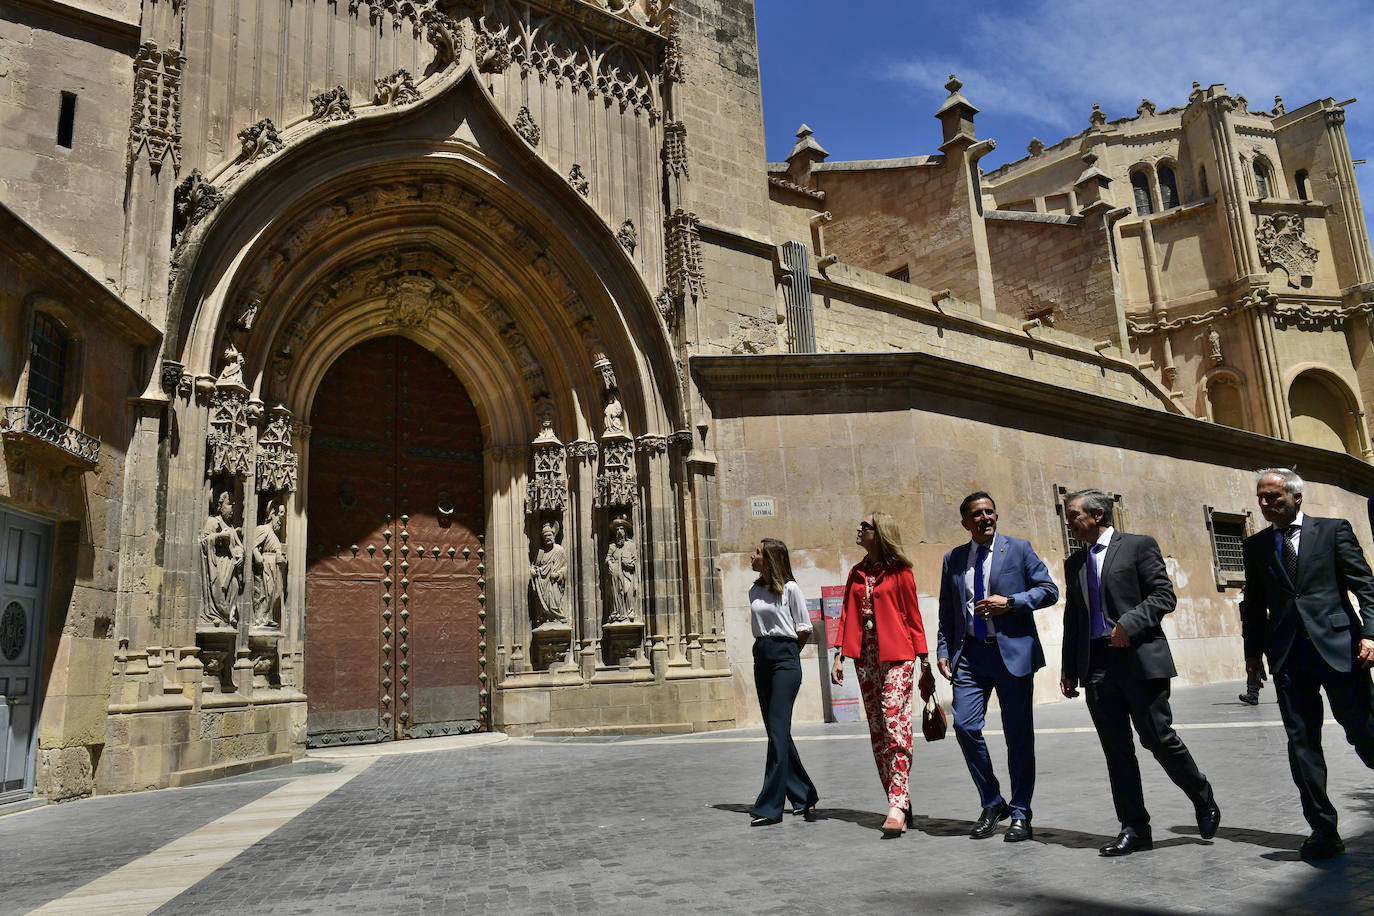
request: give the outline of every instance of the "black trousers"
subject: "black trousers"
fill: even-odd
[[[1338,672],[1321,659],[1309,640],[1302,633],[1294,642],[1281,671],[1272,673],[1279,707],[1287,734],[1290,768],[1299,792],[1305,818],[1316,833],[1337,835],[1337,813],[1326,792],[1327,769],[1321,744],[1323,706],[1320,690],[1324,689],[1333,716],[1344,730],[1346,738],[1366,765],[1374,769],[1374,717],[1371,713],[1371,680],[1369,671],[1356,667],[1350,672]]]
[[[791,735],[792,712],[802,679],[799,646],[794,638],[764,636],[756,639],[753,649],[755,685],[768,738],[768,745],[763,786],[751,810],[752,816],[774,818],[782,816],[784,800],[790,799],[794,807],[808,807],[818,800],[817,792],[802,764]]]
[[[1172,713],[1169,702],[1170,678],[1141,679],[1129,672],[1122,650],[1109,648],[1105,640],[1095,640],[1092,649],[1092,671],[1085,691],[1087,704],[1105,756],[1114,804],[1119,822],[1144,837],[1151,837],[1149,814],[1145,806],[1135,745],[1131,731],[1133,725],[1143,748],[1150,751],[1172,781],[1185,793],[1196,808],[1211,804],[1213,797],[1209,782],[1199,770],[1188,749],[1172,726]]]

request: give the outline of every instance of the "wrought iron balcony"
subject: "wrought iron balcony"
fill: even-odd
[[[101,442],[99,438],[87,434],[34,407],[21,405],[5,407],[0,423],[0,429],[5,439],[22,444],[33,444],[55,450],[67,463],[91,469],[98,465]]]

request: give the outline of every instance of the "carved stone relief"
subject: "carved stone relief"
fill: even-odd
[[[535,515],[541,513],[562,513],[567,505],[568,488],[565,467],[565,448],[555,434],[550,423],[546,421],[531,446],[534,472],[527,486],[526,505],[526,514]]]
[[[259,441],[256,459],[257,477],[256,485],[259,492],[289,492],[295,490],[297,483],[298,459],[293,442],[293,419],[289,410],[278,406],[271,411],[265,431]]]
[[[523,105],[517,114],[513,126],[517,133],[528,143],[532,146],[537,146],[540,140],[541,132],[528,107]]]
[[[244,476],[248,473],[250,456],[253,444],[249,421],[248,391],[243,382],[243,360],[237,349],[231,345],[224,351],[225,364],[211,391],[210,428],[207,437],[207,476],[228,475],[234,477]]]
[[[376,79],[373,103],[379,106],[397,107],[418,102],[420,95],[408,70],[402,68],[390,75]]]
[[[179,174],[181,151],[180,97],[182,76],[186,60],[177,48],[160,49],[155,42],[147,41],[139,48],[134,61],[134,89],[129,134],[128,165],[132,166],[142,154],[146,153],[150,170],[154,175],[158,174],[164,161],[170,158],[174,175]]]
[[[632,220],[627,218],[622,223],[616,234],[616,238],[618,242],[629,254],[633,255],[638,243],[638,238],[636,229]]]
[[[572,166],[567,179],[572,187],[580,194],[585,197],[589,195],[590,186],[589,182],[580,165],[575,162]]]
[[[424,270],[401,270],[399,262],[394,262],[392,271],[375,276],[366,283],[365,292],[373,296],[385,295],[391,323],[402,328],[416,328],[427,325],[437,311],[444,310],[457,314],[457,303],[451,295],[440,287],[432,274]]]
[[[696,298],[706,298],[706,293],[699,230],[699,221],[695,214],[679,209],[665,219],[666,237],[666,266],[669,289],[675,297],[680,297],[689,294]]]
[[[178,246],[187,232],[203,219],[223,201],[223,195],[216,187],[207,181],[198,169],[193,169],[189,176],[178,185],[174,193],[174,217],[172,243],[174,248]]]
[[[253,570],[252,597],[252,627],[280,628],[288,561],[285,547],[281,539],[286,512],[285,506],[279,502],[270,502],[267,507],[264,522],[256,526],[252,556]]]
[[[237,136],[241,146],[239,161],[247,163],[272,155],[284,147],[271,118],[264,118],[238,132]]]
[[[217,627],[236,627],[238,623],[237,598],[241,590],[244,561],[243,542],[233,522],[234,506],[229,492],[221,491],[203,528],[200,540],[204,602],[201,611],[201,621]]]
[[[634,623],[640,621],[639,604],[639,584],[638,557],[634,541],[630,537],[630,521],[622,515],[611,520],[611,535],[613,540],[607,548],[604,561],[609,583],[606,619],[608,623]]]
[[[309,120],[324,122],[351,120],[357,117],[353,111],[349,94],[342,85],[320,93],[312,98],[312,113]]]
[[[689,170],[686,143],[687,130],[685,124],[680,121],[671,121],[664,124],[664,138],[663,157],[666,167],[671,174],[682,177],[689,177]]]
[[[594,504],[597,508],[630,507],[637,502],[637,484],[634,472],[634,442],[627,434],[620,433],[603,437],[601,444],[602,458],[602,469],[597,478]]]
[[[655,302],[656,309],[670,332],[676,330],[677,324],[677,304],[670,290],[665,286],[656,297]]]
[[[1267,268],[1282,268],[1288,276],[1288,286],[1299,289],[1302,280],[1310,280],[1314,273],[1319,252],[1305,233],[1303,217],[1296,214],[1278,213],[1260,217],[1257,229],[1257,239],[1261,260]]]

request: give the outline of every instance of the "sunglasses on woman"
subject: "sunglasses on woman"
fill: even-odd
[[[858,524],[858,529],[862,531],[876,531],[874,524],[864,521]]]

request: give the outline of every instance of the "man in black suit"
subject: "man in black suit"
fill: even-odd
[[[1171,725],[1170,679],[1177,674],[1160,621],[1175,608],[1176,600],[1160,549],[1152,537],[1116,531],[1112,523],[1112,498],[1101,490],[1089,489],[1068,495],[1065,507],[1066,521],[1074,536],[1086,545],[1065,561],[1066,606],[1064,620],[1061,690],[1066,697],[1077,697],[1079,684],[1085,687],[1087,704],[1106,759],[1113,799],[1121,828],[1118,838],[1099,849],[1102,856],[1120,856],[1153,848],[1150,821],[1145,805],[1131,726],[1135,727],[1142,747],[1152,752],[1171,780],[1185,792],[1194,805],[1200,835],[1206,840],[1214,836],[1221,818],[1210,784]]]
[[[1301,510],[1304,481],[1290,469],[1272,468],[1258,473],[1257,497],[1261,512],[1272,525],[1244,540],[1243,550],[1246,584],[1241,606],[1243,641],[1248,673],[1261,670],[1261,650],[1267,656],[1287,737],[1290,766],[1312,834],[1302,843],[1301,856],[1309,860],[1329,859],[1345,851],[1337,829],[1337,813],[1326,792],[1326,766],[1320,742],[1323,713],[1320,689],[1324,689],[1333,714],[1364,764],[1374,769],[1374,719],[1372,715],[1370,666],[1374,663],[1374,579],[1348,520],[1306,516]],[[1358,617],[1348,597],[1353,591],[1361,606]]]

